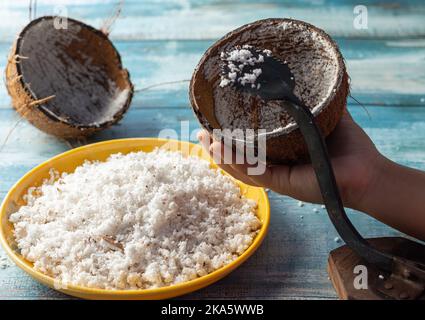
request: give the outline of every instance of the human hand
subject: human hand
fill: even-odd
[[[349,113],[345,110],[339,124],[326,140],[336,179],[344,204],[349,207],[356,207],[356,203],[359,203],[377,179],[380,171],[381,163],[384,157],[378,152],[373,143],[367,135],[354,121]],[[322,198],[315,174],[311,164],[286,165],[268,166],[262,175],[247,175],[248,164],[224,164],[224,161],[220,161],[219,166],[235,178],[247,184],[268,188],[276,192],[290,196],[299,200],[317,203],[322,203]],[[207,131],[201,131],[198,136],[201,143],[217,159],[223,159],[224,149],[229,148],[220,142],[212,141]]]

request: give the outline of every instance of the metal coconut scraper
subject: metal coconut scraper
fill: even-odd
[[[237,81],[232,84],[237,89],[261,97],[264,101],[275,100],[286,100],[286,110],[298,125],[306,143],[310,157],[320,188],[323,200],[330,218],[341,238],[345,241],[346,245],[331,252],[328,263],[328,270],[332,281],[339,296],[345,299],[425,299],[425,246],[404,238],[384,238],[364,239],[349,220],[343,206],[324,139],[315,122],[313,114],[294,94],[295,78],[287,64],[282,62],[270,55],[264,55],[264,61],[245,66],[243,72],[249,73],[258,68],[263,70],[256,80],[256,85],[244,85]],[[367,287],[356,288],[355,281],[355,266],[364,266],[367,271]],[[258,57],[260,51],[250,46],[251,55]]]

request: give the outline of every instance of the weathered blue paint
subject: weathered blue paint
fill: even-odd
[[[138,89],[159,82],[189,79],[192,71],[205,49],[226,32],[246,22],[269,16],[291,16],[315,23],[337,36],[337,41],[345,57],[352,80],[352,94],[366,104],[371,117],[350,99],[350,111],[383,153],[397,162],[425,170],[425,46],[425,3],[421,0],[391,2],[391,6],[380,0],[368,1],[370,29],[361,32],[352,28],[352,10],[357,1],[304,1],[256,0],[236,1],[202,0],[127,1],[123,14],[113,29],[112,37]],[[327,252],[340,244],[333,242],[336,234],[325,213],[318,205],[306,204],[302,207],[290,198],[270,193],[272,212],[271,228],[266,240],[256,254],[239,269],[218,283],[188,296],[188,298],[283,298],[291,299],[306,298],[326,299],[336,297],[326,273]],[[179,131],[180,121],[189,121],[191,131],[198,128],[198,124],[190,109],[187,94],[187,83],[160,87],[136,94],[130,111],[120,124],[89,139],[85,143],[125,137],[158,136],[160,129],[169,128]],[[27,171],[41,162],[71,147],[67,144],[41,132],[21,120],[0,153],[0,200],[4,197],[9,188]],[[0,270],[0,299],[61,299],[66,297],[35,282],[15,266]],[[16,13],[17,19],[13,22],[7,21],[7,28],[0,22],[0,65],[4,67],[13,36],[27,21],[26,4],[5,1],[6,7]],[[67,6],[70,15],[97,26],[110,14],[114,0],[106,4],[92,3]],[[398,233],[363,214],[349,210],[350,218],[365,236],[393,235]],[[5,88],[0,87],[0,147],[9,131],[20,119],[11,108]],[[53,5],[39,5],[39,14],[52,13]],[[176,25],[169,29],[170,22]]]
[[[425,69],[425,39],[411,39],[371,40],[344,38],[336,38],[347,64],[348,71],[351,78],[351,91],[353,96],[357,98],[365,104],[382,105],[420,105],[425,106],[425,72],[419,72]],[[116,41],[115,45],[121,54],[124,66],[129,70],[133,82],[138,89],[164,82],[184,80],[189,80],[196,65],[205,51],[214,41],[210,40],[195,41],[153,40],[144,41]],[[188,82],[156,87],[150,90],[136,93],[132,108],[161,107],[185,107],[189,104],[187,91]],[[0,86],[0,108],[10,108],[10,100],[5,87]],[[10,43],[0,43],[0,65],[6,64]]]
[[[306,1],[276,0],[240,0],[236,1],[218,0],[166,0],[162,1],[138,0],[127,0],[120,19],[114,25],[111,35],[115,39],[133,39],[137,40],[150,39],[215,39],[239,26],[259,19],[271,17],[290,17],[306,21],[325,29],[334,36],[343,36],[367,38],[380,37],[390,37],[421,36],[425,35],[425,27],[423,17],[425,11],[422,0],[404,1],[382,1],[378,0],[359,2],[355,0],[345,1],[312,0]],[[80,1],[76,4],[72,4],[72,0],[62,0],[59,4],[65,4],[68,15],[87,22],[97,28],[101,27],[106,18],[110,16],[116,0],[91,0],[84,4]],[[28,3],[24,1],[1,1],[7,3],[1,7],[5,23],[0,23],[0,39],[12,40],[14,36],[28,21]],[[354,7],[360,4],[367,4],[369,16],[368,23],[368,29],[357,30],[353,27]],[[50,0],[45,6],[41,4],[47,1],[39,1],[38,15],[53,15],[58,8],[54,0]],[[13,23],[9,21],[10,13],[13,13]]]

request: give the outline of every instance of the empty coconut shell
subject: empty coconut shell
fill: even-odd
[[[55,22],[56,17],[46,16],[34,20],[23,29],[13,47],[9,59],[6,70],[7,89],[12,99],[13,106],[21,116],[27,119],[38,128],[47,133],[64,138],[77,138],[89,135],[106,128],[120,120],[129,107],[133,93],[133,86],[130,80],[128,71],[122,67],[120,55],[105,34],[79,21],[68,18],[66,28],[58,28]]]
[[[312,111],[319,127],[325,136],[332,132],[339,120],[346,105],[346,100],[349,93],[348,77],[343,58],[336,44],[324,31],[304,22],[290,19],[264,19],[241,27],[229,33],[210,47],[203,56],[195,70],[190,85],[190,98],[193,109],[202,126],[211,133],[216,129],[266,129],[267,163],[272,164],[288,163],[303,161],[308,158],[307,149],[300,131],[295,123],[285,110],[284,102],[273,101],[265,102],[260,98],[238,90],[232,86],[220,87],[222,67],[221,53],[230,51],[236,46],[251,45],[260,50],[271,50],[273,56],[287,63],[295,77],[295,87],[294,92]]]

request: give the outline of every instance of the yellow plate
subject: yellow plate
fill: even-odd
[[[68,151],[50,159],[36,167],[23,176],[10,190],[3,201],[0,211],[0,241],[6,252],[15,263],[34,278],[44,284],[66,294],[82,298],[93,299],[164,299],[179,296],[207,286],[221,279],[240,265],[251,256],[260,245],[266,234],[269,225],[270,211],[268,198],[264,189],[250,186],[238,182],[242,193],[247,197],[255,200],[258,204],[257,216],[262,222],[262,227],[251,245],[244,253],[231,263],[209,274],[193,280],[179,284],[153,289],[127,290],[106,290],[73,285],[63,286],[58,285],[53,278],[33,269],[33,264],[22,257],[17,249],[13,234],[13,226],[8,220],[8,216],[24,204],[22,197],[26,194],[28,187],[40,185],[44,179],[49,177],[49,170],[54,169],[60,172],[72,172],[86,160],[97,160],[104,161],[111,154],[120,152],[127,153],[134,151],[142,151],[149,152],[158,147],[165,148],[169,150],[179,151],[185,155],[193,155],[208,160],[215,167],[208,155],[202,149],[199,145],[171,140],[147,138],[133,138],[107,141],[88,145]]]

